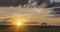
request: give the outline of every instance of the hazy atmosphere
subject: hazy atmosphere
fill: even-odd
[[[25,22],[33,21],[41,23],[47,23],[53,25],[59,25],[60,27],[60,18],[59,17],[53,18],[54,16],[54,14],[49,14],[54,11],[50,10],[54,7],[48,8],[43,8],[39,6],[41,8],[34,8],[36,7],[32,8],[28,8],[30,7],[24,8],[19,7],[21,6],[15,7],[11,7],[13,6],[9,7],[0,7],[0,21],[6,21],[4,20],[9,19],[7,21],[15,22],[16,19],[21,19],[18,21],[24,21],[22,22],[26,21]],[[50,0],[51,2],[56,1],[56,2],[60,2],[60,0]],[[33,4],[32,6],[34,6]]]

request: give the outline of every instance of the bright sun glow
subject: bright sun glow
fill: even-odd
[[[21,22],[17,22],[17,26],[20,26],[22,23]]]

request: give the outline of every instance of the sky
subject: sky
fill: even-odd
[[[60,0],[50,0],[51,2],[55,1],[56,2],[60,2]]]
[[[28,21],[26,22],[31,21],[33,21],[41,23],[47,23],[53,25],[59,25],[60,24],[59,20],[60,22],[60,18],[52,18],[47,16],[50,16],[51,11],[49,10],[51,9],[41,8],[26,8],[14,7],[16,8],[12,7],[0,7],[0,20],[3,20],[7,18],[8,19],[10,19],[7,21],[11,21],[14,22],[16,18],[17,19],[21,19],[18,21]],[[12,17],[14,18],[11,18]]]
[[[60,2],[60,0],[52,0],[50,1],[55,1]]]
[[[1,21],[7,18],[8,19],[10,19],[7,21],[11,21],[14,22],[18,20],[15,19],[21,19],[19,21],[28,21],[26,22],[31,21],[33,21],[41,23],[47,23],[53,25],[59,25],[60,23],[60,18],[52,18],[48,16],[53,16],[49,14],[52,12],[50,9],[42,8],[26,8],[14,7],[0,7],[0,21]],[[55,0],[56,1],[60,1],[60,0]],[[50,0],[52,1],[54,0],[52,0]]]

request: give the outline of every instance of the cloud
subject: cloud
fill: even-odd
[[[35,21],[40,23],[44,22],[45,23],[54,24],[52,25],[57,25],[58,22],[59,24],[60,18],[56,18],[46,17],[50,15],[51,11],[49,9],[45,8],[26,8],[14,7],[3,7],[1,8],[0,6],[0,20],[3,19],[1,20],[7,19],[11,19],[9,20],[15,19],[13,20],[17,19],[21,19],[22,22],[22,18],[25,22],[26,20],[29,21]]]

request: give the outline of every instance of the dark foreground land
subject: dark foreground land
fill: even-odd
[[[0,25],[0,32],[60,32],[60,26],[18,26],[6,25]]]

